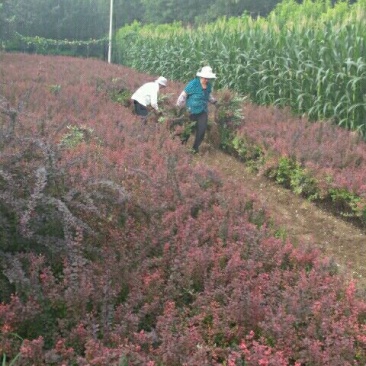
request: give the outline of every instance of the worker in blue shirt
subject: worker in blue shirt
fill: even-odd
[[[189,82],[188,83],[178,98],[176,104],[179,108],[185,105],[190,115],[190,120],[196,122],[195,130],[195,140],[193,144],[193,152],[198,154],[199,147],[203,140],[208,126],[208,102],[216,104],[216,99],[211,96],[212,86],[210,80],[215,79],[216,75],[212,72],[212,68],[209,66],[204,66],[201,70],[197,72],[196,77]],[[183,142],[187,142],[189,137]]]

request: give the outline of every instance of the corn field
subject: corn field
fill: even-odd
[[[186,82],[191,79],[199,68],[205,64],[210,64],[219,77],[215,82],[215,89],[229,88],[249,97],[255,104],[268,105],[288,106],[298,115],[307,115],[310,120],[329,120],[338,125],[357,132],[366,137],[366,0],[361,0],[351,5],[345,2],[338,2],[333,7],[329,1],[314,1],[306,0],[301,5],[292,0],[285,0],[266,18],[254,19],[247,15],[235,18],[222,18],[213,23],[201,25],[197,28],[184,27],[179,23],[160,25],[141,25],[136,22],[119,30],[116,34],[115,62],[155,75],[161,74],[172,80]]]

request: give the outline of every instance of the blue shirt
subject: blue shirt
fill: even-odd
[[[208,103],[210,96],[211,90],[212,88],[210,83],[207,84],[207,88],[203,90],[199,77],[197,77],[190,81],[186,86],[184,90],[187,95],[186,105],[188,110],[192,114],[198,114],[202,112],[208,112]]]

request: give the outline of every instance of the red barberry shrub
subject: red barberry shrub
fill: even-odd
[[[263,148],[277,153],[281,156],[295,157],[300,162],[311,169],[317,177],[322,174],[331,176],[336,186],[347,188],[351,191],[360,194],[364,194],[364,185],[361,179],[365,171],[366,157],[365,143],[351,132],[325,122],[311,123],[304,118],[298,119],[294,124],[294,119],[287,112],[273,108],[265,109],[246,104],[246,120],[242,127],[241,132]],[[341,177],[347,177],[351,171],[355,174],[355,169],[358,173],[355,181],[346,184],[346,179]]]
[[[310,122],[305,118],[294,119],[287,110],[281,110],[272,107],[264,108],[246,104],[245,109],[245,122],[238,129],[234,145],[240,155],[247,159],[254,159],[258,169],[263,173],[271,176],[278,177],[277,171],[283,169],[279,167],[285,158],[294,165],[288,169],[293,170],[293,183],[295,192],[300,192],[311,199],[326,203],[329,207],[333,207],[333,212],[346,216],[353,216],[356,223],[365,224],[366,201],[365,200],[366,144],[355,132],[351,132],[323,121],[319,122]],[[259,157],[251,152],[260,150]],[[289,178],[285,180],[285,185],[289,186]]]
[[[265,208],[241,186],[229,180],[224,180],[217,171],[195,161],[164,125],[151,121],[145,125],[126,107],[109,96],[114,77],[118,77],[124,88],[133,90],[147,77],[132,70],[94,60],[22,55],[5,55],[8,67],[3,83],[9,87],[0,91],[16,112],[14,133],[0,143],[0,219],[1,265],[0,292],[0,352],[10,360],[20,353],[21,365],[210,365],[364,365],[366,361],[365,302],[357,297],[353,285],[340,276],[335,265],[312,248],[294,248],[292,244],[275,238]],[[170,90],[177,93],[182,85],[171,83]],[[284,142],[278,141],[279,150],[287,151]],[[248,131],[255,140],[254,128],[247,124]],[[268,135],[276,133],[267,127]]]

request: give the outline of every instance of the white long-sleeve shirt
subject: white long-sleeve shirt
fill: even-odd
[[[151,105],[155,110],[158,110],[158,104],[157,102],[158,98],[159,86],[158,82],[154,81],[153,82],[149,82],[144,84],[139,88],[138,88],[132,96],[131,99],[135,100],[142,105],[146,107],[147,106]]]

